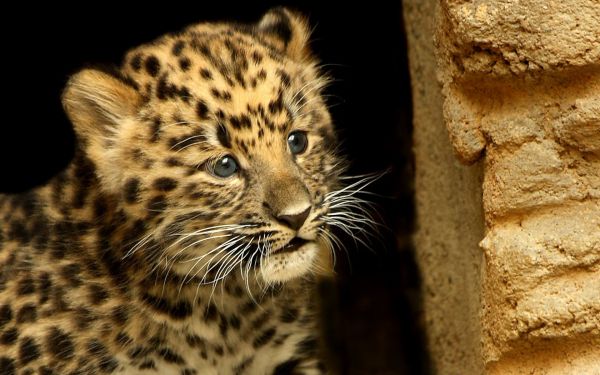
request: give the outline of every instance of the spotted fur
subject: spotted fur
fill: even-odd
[[[326,82],[307,46],[309,32],[304,18],[283,8],[271,10],[256,24],[201,23],[129,51],[120,69],[83,69],[69,80],[62,101],[78,137],[78,151],[70,166],[44,186],[16,196],[0,196],[0,374],[102,374],[106,373],[184,375],[237,374],[321,374],[326,372],[318,360],[312,287],[322,253],[326,253],[328,194],[337,186],[339,168],[332,123],[321,93]],[[214,168],[224,154],[236,159],[240,169],[227,179],[215,175]],[[294,131],[308,135],[307,150],[292,155],[286,139]]]

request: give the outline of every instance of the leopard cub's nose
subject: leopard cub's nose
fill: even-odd
[[[276,219],[281,222],[285,224],[292,229],[296,231],[300,229],[306,220],[310,212],[311,207],[309,206],[299,212],[290,214],[282,214],[276,215]]]

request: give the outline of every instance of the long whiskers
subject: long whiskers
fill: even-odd
[[[356,246],[359,244],[373,251],[370,241],[371,237],[380,240],[380,229],[384,226],[374,217],[373,203],[363,198],[364,195],[373,195],[365,189],[373,184],[383,176],[386,172],[382,173],[347,177],[340,177],[340,181],[351,181],[348,185],[325,195],[323,205],[327,207],[327,211],[322,218],[323,222],[329,226],[338,228],[355,242]],[[332,249],[335,247],[344,249],[349,261],[349,255],[346,248],[342,244],[335,234],[322,228],[319,228],[319,234],[325,241],[333,251],[335,263],[335,251]]]

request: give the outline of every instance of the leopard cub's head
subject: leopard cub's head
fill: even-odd
[[[308,49],[309,30],[303,17],[281,8],[269,11],[256,25],[201,23],[129,51],[120,69],[113,71],[86,69],[74,75],[66,87],[63,98],[64,107],[74,125],[82,150],[95,165],[102,192],[116,198],[128,218],[142,227],[138,240],[123,251],[125,256],[144,255],[138,258],[196,282],[209,283],[223,279],[232,272],[241,272],[243,277],[259,277],[268,282],[279,282],[300,276],[312,270],[328,236],[327,217],[330,202],[327,198],[337,183],[340,166],[334,151],[336,145],[330,116],[321,92],[327,80],[319,74],[316,60]]]

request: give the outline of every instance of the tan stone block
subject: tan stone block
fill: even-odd
[[[570,338],[580,335],[600,336],[600,201],[587,201],[564,206],[542,209],[523,217],[514,217],[494,226],[481,243],[485,253],[484,300],[483,320],[484,338],[484,354],[487,362],[497,361],[504,354],[540,339]]]
[[[486,162],[486,172],[484,184],[484,206],[488,220],[511,213],[522,213],[541,206],[557,205],[572,200],[580,201],[588,197],[597,195],[598,185],[592,187],[587,180],[579,175],[577,166],[572,164],[573,158],[569,155],[563,153],[563,148],[552,140],[543,140],[525,143],[516,148],[502,149],[490,154]],[[595,164],[600,168],[600,163]]]
[[[561,118],[554,122],[553,127],[555,135],[559,142],[584,152],[588,152],[600,154],[600,92],[598,96],[591,98],[578,99]]]
[[[599,363],[600,365],[600,339],[590,338],[585,340],[575,339],[571,340],[555,341],[519,348],[508,354],[499,362],[490,363],[487,368],[486,374],[491,375],[600,375]]]
[[[447,30],[451,30],[454,47],[453,53],[460,55],[460,70],[466,73],[483,73],[497,75],[508,75],[551,70],[600,63],[600,3],[596,0],[504,0],[486,1],[444,0],[443,4],[445,17],[448,23]]]

